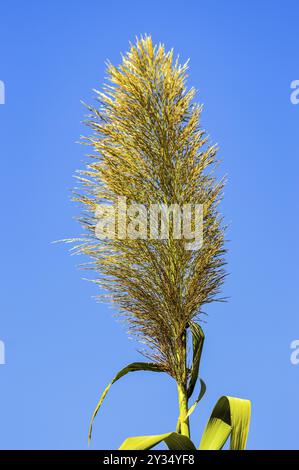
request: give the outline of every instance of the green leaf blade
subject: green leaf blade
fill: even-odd
[[[249,430],[251,411],[251,404],[249,400],[226,396],[224,396],[219,399],[214,408],[204,431],[199,448],[201,450],[221,450],[229,437],[230,437],[230,450],[245,450]]]
[[[198,378],[200,361],[204,342],[205,336],[203,331],[199,324],[192,321],[190,323],[190,328],[192,335],[192,340],[193,358],[190,379],[187,394],[189,399],[191,397],[195,387]]]
[[[187,418],[192,414],[200,400],[202,399],[205,394],[206,390],[206,386],[205,382],[201,379],[200,380],[201,386],[199,395],[198,396],[198,397],[191,407],[189,409],[187,414]]]
[[[175,432],[171,432],[165,434],[144,436],[130,437],[126,439],[120,447],[119,450],[148,450],[154,447],[163,441],[164,441],[170,450],[196,450],[196,448],[192,442],[188,437],[182,435]]]
[[[165,370],[161,368],[158,364],[153,363],[139,362],[134,362],[121,369],[105,389],[100,398],[95,408],[91,418],[88,435],[88,443],[90,443],[91,438],[92,434],[93,424],[95,418],[109,390],[112,385],[121,378],[130,372],[141,371],[161,372],[165,372]]]

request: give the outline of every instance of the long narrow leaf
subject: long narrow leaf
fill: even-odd
[[[190,398],[194,390],[198,377],[200,361],[204,342],[205,336],[202,329],[199,324],[192,321],[190,323],[190,328],[192,335],[193,357],[191,372],[190,380],[187,393],[189,399]]]
[[[93,413],[91,418],[88,436],[88,444],[91,438],[92,432],[93,422],[112,384],[113,384],[122,377],[130,372],[139,371],[165,372],[159,365],[154,363],[134,362],[121,369],[118,373],[108,385],[105,389],[101,396]]]
[[[206,386],[205,382],[201,379],[200,380],[201,386],[199,395],[198,396],[198,397],[191,407],[189,409],[186,417],[189,417],[193,412],[195,408],[199,402],[203,397],[205,394],[206,390]]]
[[[249,430],[251,410],[251,404],[249,400],[226,396],[224,396],[219,399],[214,408],[203,434],[199,448],[201,450],[221,450],[230,435],[230,450],[245,450]]]
[[[196,448],[192,442],[188,437],[182,435],[175,432],[165,433],[167,434],[132,437],[126,439],[120,447],[119,450],[149,450],[163,441],[164,441],[170,450],[196,450]]]

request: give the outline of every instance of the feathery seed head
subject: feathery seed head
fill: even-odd
[[[187,64],[181,65],[173,57],[173,51],[166,52],[163,45],[154,46],[150,36],[140,37],[123,58],[119,67],[108,64],[109,81],[101,92],[97,90],[97,106],[88,106],[90,113],[87,123],[93,132],[85,141],[92,146],[94,153],[87,167],[79,176],[81,187],[75,199],[81,202],[85,209],[80,221],[88,233],[76,250],[92,259],[91,267],[98,275],[96,282],[109,292],[109,297],[128,324],[130,332],[134,333],[147,348],[144,353],[158,363],[178,381],[182,380],[181,351],[184,333],[190,321],[200,314],[203,305],[215,300],[224,279],[224,233],[222,219],[217,207],[221,198],[224,181],[217,181],[213,172],[216,164],[216,147],[210,145],[206,136],[200,125],[201,107],[193,103],[195,90],[186,88]],[[148,209],[152,204],[177,205],[181,207],[185,204],[203,205],[203,246],[198,250],[185,250],[186,239],[176,239],[169,229],[169,238],[161,239],[117,237],[104,240],[98,239],[95,233],[97,223],[96,210],[100,204],[116,205],[119,197],[126,198],[127,203],[141,204]],[[116,213],[115,224],[121,216]],[[171,229],[174,221],[170,218]]]

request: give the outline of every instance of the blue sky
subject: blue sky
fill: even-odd
[[[119,64],[120,52],[128,50],[128,42],[141,33],[151,33],[154,39],[174,48],[183,60],[191,58],[189,83],[198,89],[198,100],[204,104],[203,123],[213,141],[220,145],[221,171],[230,177],[222,206],[229,229],[228,277],[223,293],[231,298],[227,304],[211,304],[207,309],[206,342],[202,360],[202,375],[207,384],[207,394],[192,416],[193,440],[197,442],[217,398],[224,394],[246,397],[252,400],[252,424],[248,442],[249,449],[299,449],[298,426],[299,367],[290,363],[290,343],[299,337],[298,296],[298,149],[299,107],[290,103],[290,82],[299,78],[298,61],[299,36],[298,32],[299,6],[297,1],[183,1],[120,2],[54,0],[50,2],[26,1],[1,2],[0,79],[5,83],[6,103],[0,106],[1,202],[1,257],[0,340],[5,342],[6,364],[0,366],[0,449],[83,449],[87,447],[87,433],[89,418],[101,391],[120,368],[140,357],[120,325],[112,318],[111,309],[94,301],[96,286],[81,280],[83,273],[74,268],[80,259],[69,256],[65,246],[53,245],[51,241],[79,234],[81,229],[72,218],[79,212],[70,199],[74,171],[84,166],[84,147],[74,144],[84,130],[81,123],[85,111],[79,99],[92,103],[92,88],[100,88],[105,76],[105,59]],[[137,373],[128,376],[114,386],[95,423],[92,448],[117,448],[126,436],[166,432],[174,429],[177,417],[176,387],[173,380],[161,374]]]

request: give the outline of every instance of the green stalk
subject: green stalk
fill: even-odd
[[[179,415],[178,424],[177,428],[181,434],[190,438],[189,419],[187,416],[188,410],[187,382],[187,355],[186,334],[186,330],[182,336],[182,363],[181,361],[183,371],[182,376],[182,383],[178,382],[177,386],[178,388]]]
[[[188,410],[188,401],[186,388],[180,384],[178,384],[178,391],[179,411],[180,411],[179,418],[179,423],[180,433],[185,436],[190,437],[189,420],[187,416]]]

